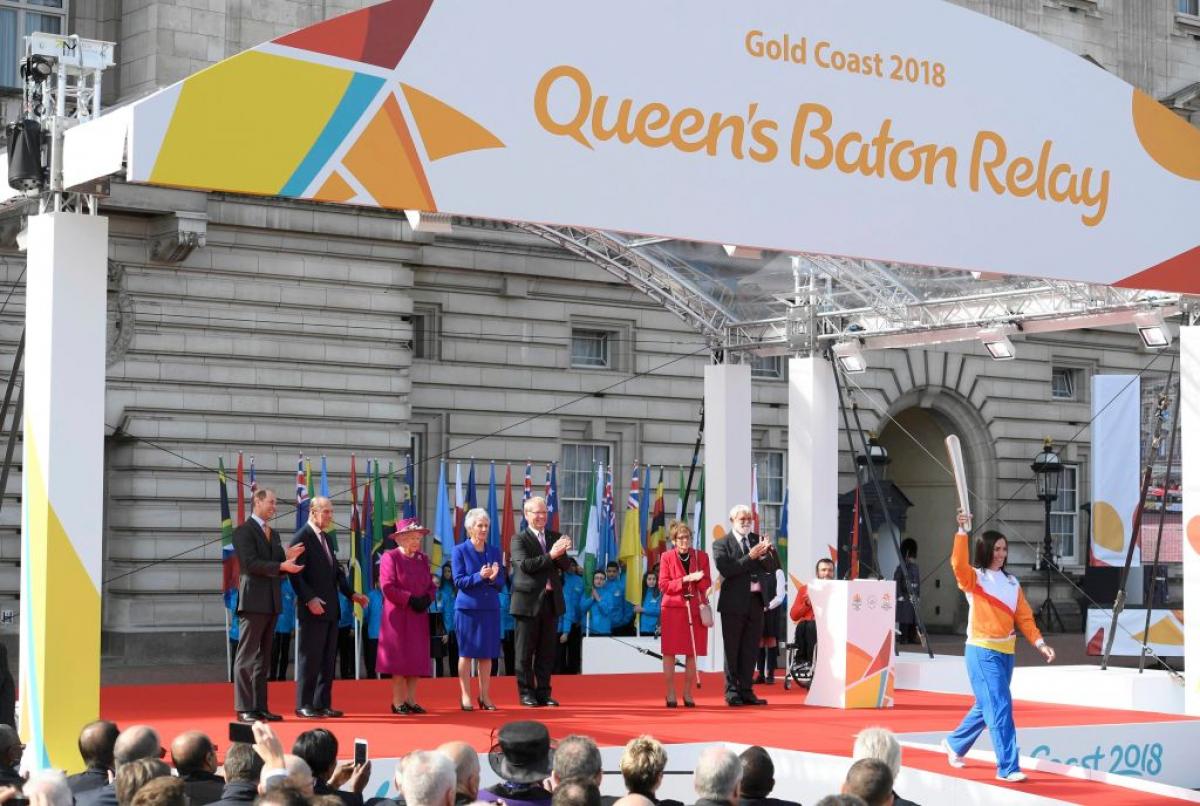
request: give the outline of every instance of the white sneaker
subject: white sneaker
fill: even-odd
[[[1026,774],[1018,770],[1008,774],[1006,777],[998,774],[996,775],[997,780],[1013,783],[1025,782],[1028,778]]]
[[[946,752],[948,764],[952,767],[957,768],[963,768],[966,766],[963,757],[959,755],[951,748],[946,739],[943,739],[940,744],[941,749]]]

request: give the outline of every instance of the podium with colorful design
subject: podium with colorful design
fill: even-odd
[[[807,587],[813,605],[818,637],[812,683],[805,704],[842,708],[891,708],[894,703],[894,662],[895,582],[879,580],[812,580]]]

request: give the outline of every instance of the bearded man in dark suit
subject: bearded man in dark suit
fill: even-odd
[[[531,707],[558,706],[558,702],[551,697],[551,676],[558,652],[558,621],[564,610],[562,573],[568,569],[571,561],[567,554],[572,544],[571,538],[546,529],[548,513],[546,500],[541,497],[532,497],[523,504],[527,528],[513,537],[510,545],[512,568],[510,611],[515,621],[515,659],[516,675],[521,704]]]
[[[260,720],[276,721],[283,718],[269,711],[267,705],[267,681],[275,623],[282,606],[280,583],[282,574],[295,574],[302,568],[294,561],[305,551],[302,545],[292,546],[285,551],[279,537],[269,524],[276,512],[276,497],[274,491],[264,488],[255,492],[252,499],[252,516],[234,530],[232,541],[240,565],[240,578],[238,595],[239,640],[234,669],[235,707],[239,721],[250,723]]]
[[[723,580],[717,606],[722,618],[722,637],[725,656],[726,679],[725,700],[729,706],[766,705],[767,701],[756,696],[752,689],[752,679],[760,641],[762,636],[766,600],[765,588],[767,576],[773,574],[779,563],[770,542],[751,531],[752,517],[750,507],[737,504],[730,513],[732,531],[712,543],[712,558]]]

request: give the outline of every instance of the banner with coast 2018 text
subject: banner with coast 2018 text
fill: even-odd
[[[178,84],[68,134],[68,174],[76,181],[103,162],[100,151],[128,142],[127,178],[136,182],[609,229],[715,242],[1183,291],[1200,291],[1200,240],[1192,220],[1200,199],[1200,134],[1167,108],[1084,58],[998,21],[940,0],[773,0],[743,4],[708,0],[611,0],[602,4],[393,0],[298,31],[227,59]]]

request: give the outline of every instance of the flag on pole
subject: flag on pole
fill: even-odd
[[[372,485],[373,514],[372,525],[372,557],[382,549],[384,535],[384,526],[383,521],[386,516],[386,503],[383,493],[383,488],[380,473],[380,459],[375,459],[371,481]]]
[[[678,493],[676,505],[675,518],[676,521],[682,521],[686,519],[686,514],[683,510],[684,502],[688,492],[685,479],[683,466],[679,465],[678,488]]]
[[[584,553],[583,574],[586,593],[590,596],[592,589],[592,580],[599,561],[602,548],[601,512],[603,497],[603,464],[597,463],[596,469],[589,480],[583,519],[584,533]]]
[[[647,566],[649,570],[657,570],[661,556],[665,550],[666,528],[665,522],[664,501],[665,492],[663,468],[660,466],[658,482],[651,511],[651,516],[647,538]]]
[[[700,549],[706,551],[705,518],[704,504],[705,472],[702,466],[699,482],[697,486],[693,512],[693,533]]]
[[[305,457],[305,480],[309,502],[317,495],[312,472],[311,458]]]
[[[560,531],[560,525],[559,504],[557,488],[557,463],[555,462],[549,466],[549,473],[547,493],[547,528],[556,532]]]
[[[296,531],[300,530],[308,520],[309,499],[304,459],[302,453],[298,461],[296,481]]]
[[[639,503],[639,538],[642,557],[644,559],[646,554],[651,508],[651,497],[650,492],[652,482],[651,467],[648,463],[645,467],[644,483]]]
[[[253,497],[253,495],[258,489],[255,473],[255,456],[250,456],[249,481],[249,488],[250,496]]]
[[[504,488],[504,506],[502,516],[500,538],[503,564],[506,565],[510,550],[511,542],[514,532],[511,480],[511,465],[506,465],[506,472]]]
[[[239,450],[236,474],[237,500],[237,523],[240,524],[245,521],[246,517],[245,512],[245,493],[243,471],[243,453]]]
[[[320,479],[318,488],[320,496],[328,499],[330,496],[327,469],[327,458],[323,455],[321,458]],[[335,525],[332,521],[326,534],[330,550],[334,555],[334,561],[337,562],[336,557],[338,550],[338,542]]]
[[[478,507],[475,461],[472,456],[467,480],[466,495],[464,506],[464,519],[467,512]]]
[[[362,566],[361,541],[362,535],[358,499],[355,455],[351,453],[350,476],[351,509],[350,520],[351,537],[350,554],[351,582],[352,590],[357,594],[364,594],[369,587],[364,583],[364,570]],[[354,607],[355,618],[360,621],[363,617],[363,610],[361,605],[355,602]]]
[[[631,480],[631,485],[624,516],[617,560],[625,567],[625,600],[636,606],[640,606],[642,599],[641,561],[643,550],[639,536],[640,505],[639,468],[635,462]]]
[[[417,509],[417,500],[415,484],[415,473],[411,453],[406,458],[405,479],[404,498],[402,516],[405,518],[412,518],[416,517]]]
[[[431,554],[431,564],[434,569],[440,569],[446,555],[446,548],[454,545],[456,534],[447,495],[447,472],[446,461],[441,459],[438,479],[432,549]]]
[[[227,596],[238,588],[240,573],[239,562],[232,542],[233,528],[226,485],[226,476],[222,458],[219,457],[220,510],[222,543],[222,579],[223,595]]]
[[[387,479],[387,494],[385,508],[383,515],[383,527],[386,534],[394,534],[397,517],[397,502],[395,490],[395,474],[393,462],[389,461]]]
[[[613,496],[613,477],[611,465],[607,469],[605,480],[602,514],[602,526],[604,538],[603,562],[606,567],[609,561],[618,560],[618,552],[615,507]]]
[[[371,461],[367,459],[366,478],[363,485],[362,525],[362,534],[359,545],[360,563],[365,580],[365,588],[370,591],[375,585],[373,546],[373,537],[375,529],[375,516],[371,485]]]
[[[455,490],[452,546],[456,545],[465,539],[464,505],[465,501],[461,476],[461,463],[456,461],[455,474]]]
[[[761,534],[761,526],[759,504],[759,495],[757,465],[752,465],[751,494],[751,502],[750,502],[752,522],[752,528],[755,534]]]
[[[489,480],[487,506],[487,510],[490,523],[488,538],[488,544],[498,549],[501,549],[501,524],[499,518],[499,507],[497,495],[494,460],[489,465]]]
[[[531,461],[526,462],[523,486],[522,514],[518,531],[524,531],[527,526],[527,522],[524,516],[524,505],[532,496],[532,468]]]

